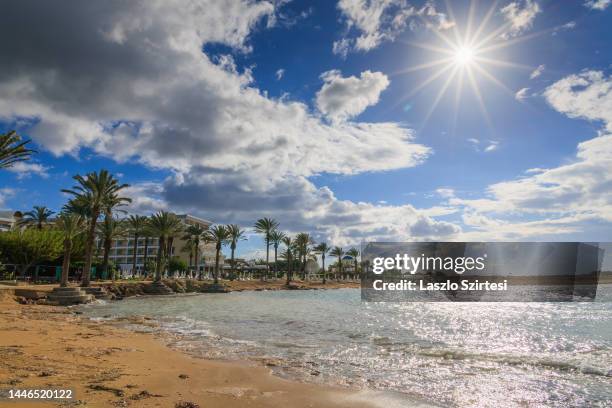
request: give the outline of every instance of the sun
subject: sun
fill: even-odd
[[[430,84],[440,83],[440,87],[434,97],[431,105],[422,121],[423,127],[453,84],[456,88],[454,99],[455,110],[453,122],[454,127],[466,82],[475,97],[486,122],[493,131],[493,127],[484,100],[481,80],[488,81],[505,91],[510,98],[515,99],[515,93],[498,78],[503,74],[494,70],[508,68],[534,70],[533,66],[520,64],[513,61],[502,60],[497,56],[498,51],[534,37],[552,31],[551,29],[508,40],[503,34],[510,28],[510,22],[488,29],[490,21],[495,12],[496,2],[492,4],[478,25],[474,24],[476,0],[471,0],[467,20],[464,24],[455,18],[450,1],[447,2],[447,11],[450,18],[454,23],[450,30],[442,30],[428,25],[437,40],[433,42],[421,42],[399,41],[411,47],[418,47],[432,54],[430,58],[422,63],[401,69],[391,75],[404,75],[423,70],[431,71],[430,75],[419,83],[408,92],[400,97],[395,106],[403,104]]]
[[[473,63],[475,54],[473,48],[466,46],[461,46],[456,49],[454,56],[454,63],[461,67],[465,67]]]

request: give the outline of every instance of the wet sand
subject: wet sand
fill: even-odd
[[[19,305],[10,295],[4,295],[0,302],[0,388],[37,389],[74,389],[75,399],[70,402],[42,402],[12,403],[0,400],[0,406],[57,407],[197,407],[370,407],[384,404],[388,396],[377,397],[376,393],[294,382],[273,376],[267,368],[250,363],[214,361],[199,359],[169,348],[151,334],[134,332],[105,323],[91,321],[81,317],[67,308],[41,305]]]

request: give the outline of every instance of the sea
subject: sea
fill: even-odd
[[[384,406],[509,407],[612,407],[612,285],[600,285],[596,302],[556,303],[442,302],[384,303],[362,302],[359,289],[241,292],[131,298],[80,307],[85,315],[98,320],[119,319],[134,330],[162,331],[170,345],[198,357],[231,360],[248,360],[267,365],[277,375],[301,381],[342,386],[394,397],[385,400]],[[155,325],[140,325],[131,317],[146,317]]]

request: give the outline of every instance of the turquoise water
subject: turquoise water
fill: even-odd
[[[272,363],[277,374],[309,381],[396,392],[446,406],[498,407],[503,406],[544,406],[565,407],[588,406],[612,406],[612,303],[361,303],[359,289],[342,290],[249,292],[168,297],[133,298],[84,308],[86,316],[102,318],[142,315],[157,318],[163,330],[176,334],[175,345],[197,355],[212,358],[265,360]]]

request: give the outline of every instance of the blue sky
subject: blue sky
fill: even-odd
[[[0,207],[23,210],[39,204],[58,210],[66,199],[58,190],[70,186],[73,174],[107,168],[132,185],[133,212],[149,213],[162,208],[199,215],[217,222],[236,222],[249,227],[258,216],[274,216],[288,232],[308,231],[337,245],[354,245],[363,240],[463,239],[468,240],[610,240],[612,228],[611,102],[612,8],[607,0],[565,2],[525,0],[492,2],[443,2],[409,2],[404,0],[251,2],[235,0],[228,3],[205,1],[189,11],[170,2],[128,6],[117,2],[98,7],[61,3],[51,11],[37,3],[23,2],[2,14],[5,61],[11,61],[0,77],[0,131],[15,129],[32,139],[39,151],[32,163],[0,174]],[[243,255],[255,255],[262,242],[254,237],[240,249]],[[474,55],[466,64],[458,60],[455,47]],[[418,91],[412,92],[446,65],[449,69]],[[470,71],[482,98],[481,103],[467,78]],[[414,69],[444,57],[446,64]],[[471,6],[471,39],[465,40]],[[493,32],[490,40],[480,47],[473,46]],[[488,12],[491,17],[475,37]],[[466,78],[459,91],[459,76]]]

